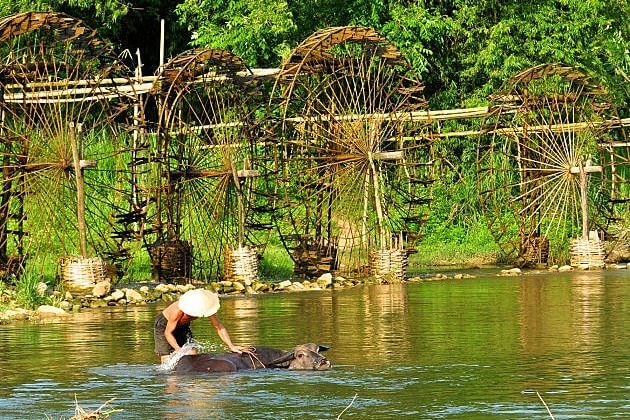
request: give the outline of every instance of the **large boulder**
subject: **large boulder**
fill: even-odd
[[[292,283],[290,280],[286,280],[276,284],[275,289],[276,290],[283,290],[288,287],[292,285]]]
[[[332,274],[330,273],[323,273],[316,281],[317,283],[322,289],[331,286],[333,281]]]
[[[111,289],[111,283],[108,279],[103,281],[99,282],[93,287],[92,291],[92,295],[97,298],[101,298],[109,293]]]
[[[133,289],[125,289],[125,294],[126,300],[130,303],[135,303],[144,302],[144,300],[141,294],[137,291]]]
[[[43,318],[48,317],[59,317],[68,316],[68,313],[64,310],[60,308],[48,305],[42,305],[37,308],[36,312],[39,316]]]
[[[165,284],[158,284],[155,288],[154,290],[160,293],[166,293],[170,291],[169,285]]]
[[[107,299],[107,300],[118,301],[124,298],[125,297],[125,293],[121,290],[118,290],[118,289],[113,292],[112,293],[110,296],[111,299]]]
[[[22,308],[18,308],[14,309],[9,309],[5,311],[2,317],[5,319],[12,320],[24,320],[28,318],[30,314],[31,313],[27,310]]]

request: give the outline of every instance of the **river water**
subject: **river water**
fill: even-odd
[[[477,272],[474,279],[359,287],[349,289],[224,298],[219,315],[236,343],[289,348],[298,343],[315,342],[331,346],[327,354],[334,368],[326,372],[296,372],[272,370],[229,374],[177,375],[160,372],[153,351],[152,322],[164,304],[86,311],[72,317],[70,322],[20,323],[0,326],[0,418],[67,418],[74,414],[75,398],[86,412],[115,397],[108,408],[123,410],[113,414],[113,418],[135,419],[238,418],[250,419],[336,418],[345,409],[342,418],[549,419],[538,392],[556,418],[630,418],[630,270],[497,277],[493,272]],[[219,338],[206,320],[196,320],[192,327],[197,339],[211,351],[221,350]]]

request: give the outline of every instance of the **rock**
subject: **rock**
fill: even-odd
[[[139,288],[139,291],[144,294],[149,294],[149,288],[147,286],[143,286]]]
[[[331,273],[325,273],[321,275],[318,277],[317,282],[321,281],[319,280],[329,282],[329,284],[332,283],[333,278]]]
[[[501,270],[500,276],[518,276],[522,274],[522,272],[520,268],[516,267],[514,268]]]
[[[164,284],[159,284],[153,289],[156,291],[163,294],[169,292],[170,289],[169,289],[168,285]]]
[[[464,275],[460,273],[456,274],[455,274],[453,278],[456,279],[463,279],[464,277]]]
[[[236,291],[240,291],[238,292],[245,290],[245,286],[241,283],[237,281],[233,281],[235,282],[232,282],[233,289]]]
[[[324,289],[332,285],[333,282],[332,278],[332,274],[328,273],[326,273],[322,275],[316,280],[317,285],[323,289]]]
[[[37,308],[36,312],[36,314],[43,318],[50,317],[69,316],[65,310],[49,305],[42,305]]]
[[[286,280],[276,284],[275,290],[282,290],[290,286],[291,286],[292,282],[290,280]]]
[[[627,264],[623,263],[617,263],[619,264],[615,264],[612,266],[616,269],[627,269]]]
[[[36,286],[36,291],[39,296],[45,296],[48,289],[48,285],[46,283],[42,282],[38,282]]]
[[[31,313],[27,310],[22,308],[18,308],[14,309],[10,309],[4,312],[4,317],[9,320],[24,320],[28,318],[30,314]]]
[[[124,298],[125,297],[125,293],[122,291],[118,289],[115,290],[115,291],[111,293],[111,300],[116,301],[117,301]]]
[[[576,268],[579,270],[586,271],[590,269],[590,264],[586,263],[579,263]]]
[[[303,283],[298,282],[294,282],[290,285],[296,290],[305,290],[306,288]]]
[[[245,292],[246,294],[250,295],[259,294],[251,287],[253,286],[245,286]]]
[[[558,272],[566,272],[574,270],[572,269],[574,268],[569,265],[563,265],[558,268]]]
[[[245,285],[246,286],[251,286],[252,284],[253,283],[251,278],[248,277],[244,279],[243,282]]]
[[[344,282],[347,280],[344,277],[340,276],[336,276],[334,280],[336,282]]]
[[[68,291],[66,291],[64,297],[64,299],[68,301],[72,301],[73,299],[73,298],[72,294]]]
[[[69,301],[65,300],[59,304],[59,307],[65,311],[69,311],[72,310],[72,305]]]
[[[136,303],[143,302],[144,300],[141,294],[135,290],[133,289],[125,289],[125,297],[129,303]]]
[[[179,293],[184,293],[188,290],[186,286],[188,285],[176,285],[176,291]]]
[[[73,304],[72,306],[72,310],[73,312],[77,312],[80,311],[81,307],[81,305]]]
[[[423,280],[421,277],[412,277],[407,280],[410,282],[419,282]]]
[[[92,291],[92,295],[97,298],[101,298],[109,293],[111,289],[111,283],[108,279],[104,281],[99,282],[93,287]]]
[[[117,305],[120,306],[128,305],[126,304],[128,303],[126,299],[122,299],[118,301],[117,300]]]
[[[253,290],[257,292],[263,292],[268,291],[270,287],[269,286],[267,283],[261,282],[254,282],[252,286]]]

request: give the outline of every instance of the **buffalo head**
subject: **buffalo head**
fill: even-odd
[[[307,343],[295,347],[270,363],[269,366],[288,366],[288,369],[295,370],[326,370],[330,369],[331,365],[330,361],[324,356],[319,353],[328,349],[328,347],[319,345],[314,343]]]

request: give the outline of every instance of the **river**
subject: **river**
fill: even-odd
[[[176,419],[235,418],[254,419],[335,418],[345,409],[342,418],[548,419],[542,397],[555,418],[630,418],[630,270],[609,271],[531,274],[516,277],[497,277],[493,271],[470,272],[477,278],[391,285],[377,285],[345,289],[224,298],[219,315],[235,343],[289,348],[298,343],[313,342],[330,346],[327,356],[334,366],[327,372],[261,371],[229,374],[177,375],[160,372],[153,351],[152,322],[165,304],[108,308],[83,312],[64,322],[16,323],[0,326],[0,418],[67,418],[74,414],[75,398],[86,412],[115,397],[107,408],[120,410],[112,418],[136,419],[155,418]],[[210,351],[221,350],[219,338],[206,320],[196,320],[192,327],[197,339]]]

